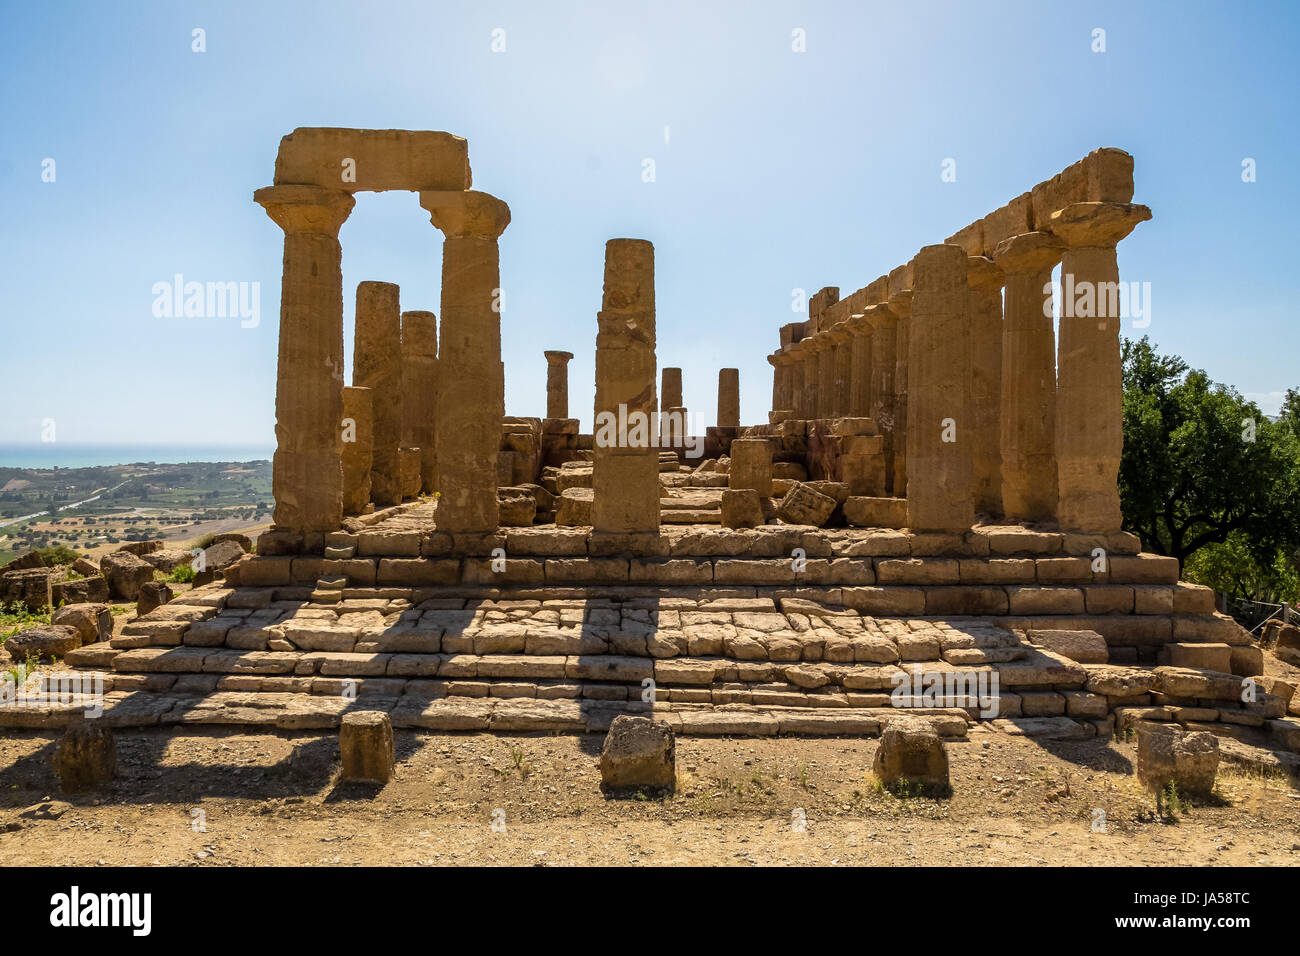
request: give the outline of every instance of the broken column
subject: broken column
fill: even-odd
[[[1002,345],[1002,273],[990,258],[970,255],[967,259],[968,312],[970,357],[970,401],[966,434],[971,440],[975,512],[990,515],[1002,514],[1000,436]]]
[[[419,493],[432,494],[436,489],[436,442],[435,438],[437,383],[437,321],[434,313],[425,311],[402,312],[401,350],[402,358],[402,444],[406,447],[419,448]]]
[[[659,525],[659,455],[652,436],[656,409],[655,366],[654,250],[650,241],[616,238],[606,243],[602,308],[599,314],[595,369],[596,379],[592,522],[595,531],[622,533],[657,532]],[[665,396],[664,408],[680,404],[680,379],[676,396]]]
[[[281,185],[258,189],[253,197],[285,232],[276,397],[276,449],[273,462],[274,523],[277,528],[318,532],[338,530],[342,519],[341,433],[343,373],[343,317],[341,259],[338,231],[355,203],[349,192],[305,185]]]
[[[1062,300],[1057,367],[1056,434],[1060,526],[1064,529],[1103,533],[1122,530],[1117,480],[1122,448],[1122,375],[1119,337],[1120,299],[1116,244],[1152,214],[1146,206],[1115,202],[1081,202],[1054,212],[1048,224],[1053,234],[1066,243],[1061,270]]]
[[[1000,437],[1003,512],[1009,520],[1050,521],[1057,516],[1057,467],[1055,447],[1055,402],[1056,382],[1054,336],[1050,285],[1051,271],[1061,257],[1062,242],[1041,230],[1011,237],[999,242],[992,257],[1004,275],[1005,293],[1004,302]]]
[[[374,436],[371,479],[371,497],[377,507],[388,507],[402,502],[402,491],[399,448],[402,444],[402,391],[401,317],[398,285],[386,282],[364,281],[357,286],[354,339],[353,385],[372,389]]]
[[[912,261],[913,285],[908,341],[908,365],[907,492],[908,527],[914,530],[965,531],[973,525],[972,436],[968,433],[970,360],[965,251],[957,245],[933,245],[923,247]]]
[[[544,351],[548,363],[547,374],[547,405],[546,418],[551,419],[565,419],[569,418],[568,401],[568,388],[567,365],[574,356],[569,351]]]
[[[664,412],[683,405],[682,394],[682,369],[665,367],[662,371],[661,390],[659,398],[659,408]]]
[[[344,422],[342,452],[343,486],[343,511],[345,515],[358,515],[371,510],[371,474],[373,446],[373,392],[370,388],[352,386],[343,388],[343,410]]]
[[[739,370],[735,368],[724,368],[719,370],[718,387],[718,404],[716,425],[720,427],[738,427],[740,419],[739,410]]]
[[[436,484],[440,495],[435,518],[439,530],[466,533],[495,532],[499,522],[496,489],[497,460],[504,409],[504,385],[501,357],[499,253],[498,238],[511,220],[507,204],[483,192],[421,191],[420,204],[430,212],[432,223],[444,233],[441,306],[442,318],[436,427]]]

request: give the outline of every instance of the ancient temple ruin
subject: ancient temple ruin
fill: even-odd
[[[1243,629],[1215,611],[1211,590],[1180,582],[1177,560],[1147,553],[1122,527],[1116,483],[1122,443],[1117,244],[1151,213],[1133,201],[1133,158],[1102,148],[846,296],[828,286],[809,298],[807,320],[783,325],[772,356],[772,409],[740,408],[738,368],[719,369],[714,424],[696,430],[683,401],[681,368],[659,365],[654,252],[645,239],[609,239],[588,341],[540,342],[547,365],[546,417],[512,417],[504,406],[498,241],[511,219],[505,202],[472,188],[466,140],[441,132],[299,129],[282,140],[273,183],[254,195],[285,234],[273,487],[276,525],[223,578],[129,624],[111,646],[68,656],[76,665],[108,667],[125,688],[168,684],[158,719],[327,727],[356,707],[390,712],[394,725],[443,729],[601,730],[619,713],[652,712],[686,734],[874,734],[898,712],[922,712],[944,735],[963,736],[971,720],[1041,720],[1057,736],[1108,734],[1131,719],[1168,720],[1189,700],[1235,714],[1240,677],[1261,673],[1260,651]],[[399,287],[377,279],[357,286],[353,383],[344,384],[340,229],[359,190],[411,189],[444,237],[441,303],[403,303]],[[574,392],[593,409],[593,432],[584,434],[572,414],[568,363],[580,349],[595,356],[595,379]],[[1058,264],[1077,300],[1053,317],[1051,276]],[[921,700],[922,675],[968,689]],[[354,159],[355,181],[339,182],[342,160]]]

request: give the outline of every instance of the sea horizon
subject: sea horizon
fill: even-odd
[[[53,442],[29,444],[0,444],[0,468],[38,469],[104,467],[142,463],[165,464],[182,464],[190,462],[243,462],[271,460],[274,446],[251,443],[237,444],[206,443],[140,444],[119,443],[85,444]]]

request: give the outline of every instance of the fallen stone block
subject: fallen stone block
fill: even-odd
[[[600,762],[602,785],[606,790],[621,791],[636,789],[671,790],[675,785],[675,736],[669,724],[646,717],[618,715],[612,721],[605,739]]]
[[[340,748],[343,780],[347,782],[360,782],[384,785],[390,780],[394,765],[394,739],[391,720],[388,714],[376,711],[354,711],[343,714],[340,724]]]
[[[60,780],[61,789],[67,793],[78,793],[96,789],[108,785],[116,774],[117,760],[114,736],[110,728],[96,722],[80,721],[68,727],[51,756],[51,762]]]
[[[889,720],[873,759],[873,772],[885,786],[892,786],[904,781],[941,790],[950,789],[949,764],[945,743],[928,721],[912,717],[900,717]]]

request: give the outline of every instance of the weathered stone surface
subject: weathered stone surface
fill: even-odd
[[[154,567],[133,554],[123,551],[107,554],[101,561],[101,569],[108,582],[111,597],[119,600],[132,601],[137,599],[142,584],[153,579]]]
[[[23,663],[29,655],[43,662],[47,662],[60,659],[83,644],[82,636],[77,628],[67,625],[38,625],[21,631],[5,641],[3,646],[15,663]]]
[[[1219,741],[1213,734],[1202,732],[1185,733],[1173,725],[1138,724],[1138,777],[1146,788],[1159,795],[1172,783],[1179,794],[1202,798],[1208,797],[1213,791],[1219,759]]]
[[[797,481],[782,498],[777,510],[777,518],[788,524],[823,526],[837,506],[835,498],[819,493],[807,484]]]
[[[52,614],[51,623],[55,625],[65,625],[73,627],[80,633],[82,644],[89,644],[107,640],[112,636],[113,626],[113,617],[108,605],[100,603],[69,604],[56,609]]]
[[[772,483],[773,453],[772,444],[767,439],[755,438],[735,439],[731,444],[730,453],[731,462],[728,471],[728,487],[737,490],[750,489],[755,490],[760,497],[770,497],[772,493]]]
[[[387,713],[376,711],[356,711],[343,714],[341,719],[339,738],[343,781],[385,785],[390,780],[394,765],[394,739],[391,719]]]
[[[1096,632],[1088,630],[1032,630],[1027,633],[1029,641],[1079,663],[1090,664],[1105,664],[1109,659],[1109,651],[1104,637]]]
[[[62,791],[66,793],[82,793],[108,785],[116,774],[117,760],[115,741],[112,730],[101,722],[91,721],[80,721],[68,727],[51,756],[51,762],[59,778]]]
[[[719,370],[718,383],[718,397],[716,425],[720,427],[738,427],[740,423],[739,370],[735,368],[724,368]]]
[[[949,788],[949,765],[945,744],[928,721],[917,718],[899,716],[890,719],[882,736],[873,761],[873,772],[882,783],[888,786],[904,781],[940,789]]]
[[[350,386],[343,389],[344,430],[341,457],[343,476],[343,510],[346,515],[358,515],[366,512],[371,502],[372,462],[374,440],[373,389],[361,386]]]
[[[563,491],[556,499],[556,524],[562,526],[590,526],[592,522],[592,504],[594,493],[590,488],[570,488]]]
[[[721,519],[723,527],[732,528],[750,528],[764,524],[764,516],[759,494],[756,490],[729,488],[723,491],[721,502]]]
[[[675,785],[675,734],[668,724],[645,717],[618,715],[612,720],[604,742],[600,762],[602,783],[605,788],[616,791],[636,789],[672,789]]]
[[[571,352],[554,350],[543,352],[548,364],[547,373],[547,419],[568,420],[569,412],[567,364],[574,356]]]
[[[353,386],[370,388],[372,397],[373,437],[371,473],[371,498],[379,508],[398,504],[402,499],[400,452],[403,411],[400,290],[394,283],[365,281],[358,284],[356,295],[353,362]]]
[[[659,456],[653,434],[658,406],[655,387],[656,343],[654,281],[654,252],[652,244],[644,240],[614,239],[606,244],[602,308],[597,318],[596,380],[592,523],[597,530],[615,532],[647,532],[659,530]]]
[[[435,313],[424,311],[405,311],[401,317],[401,442],[404,447],[419,449],[419,483],[411,497],[421,494],[433,494],[436,489],[436,427],[438,341],[437,322]]]
[[[499,487],[497,491],[499,518],[500,525],[504,527],[532,527],[537,510],[537,498],[529,488],[521,487]]]
[[[165,581],[147,581],[141,585],[137,597],[137,615],[143,616],[172,600],[174,593],[171,587]]]

